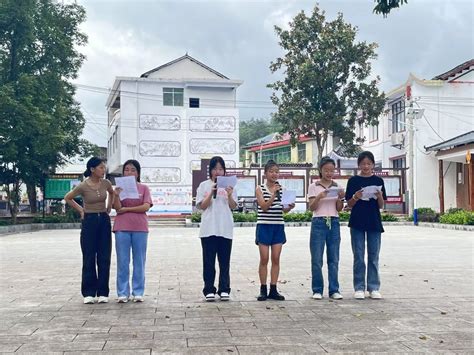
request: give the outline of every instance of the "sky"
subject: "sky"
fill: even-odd
[[[281,74],[271,74],[269,64],[283,54],[274,29],[275,25],[285,28],[296,14],[304,10],[308,17],[317,2],[301,0],[211,0],[205,1],[171,0],[77,0],[87,12],[87,19],[81,26],[81,30],[88,35],[88,45],[78,48],[87,58],[74,81],[78,86],[76,98],[80,103],[87,123],[83,134],[86,139],[101,146],[106,146],[107,138],[106,103],[107,95],[104,88],[111,88],[116,76],[139,77],[142,73],[180,57],[186,53],[228,77],[245,81],[237,92],[237,101],[251,101],[239,104],[241,120],[256,118],[268,118],[275,110],[270,101],[271,90],[265,86],[279,79]],[[470,0],[409,0],[407,4],[391,12],[387,18],[373,13],[374,0],[321,0],[318,4],[326,13],[327,20],[333,20],[340,11],[345,20],[358,28],[357,40],[377,43],[378,58],[372,63],[373,74],[380,77],[380,89],[387,92],[404,83],[410,72],[423,79],[430,79],[474,57],[474,2]]]

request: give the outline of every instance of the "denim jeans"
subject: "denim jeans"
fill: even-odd
[[[81,227],[80,242],[82,253],[83,264],[82,269],[82,277],[81,290],[83,297],[109,296],[109,281],[112,243],[111,236],[111,224],[109,215],[105,212],[101,213],[85,213]]]
[[[232,240],[227,238],[217,236],[201,237],[203,261],[203,275],[204,283],[203,294],[206,295],[210,293],[216,293],[216,289],[214,285],[216,272],[215,265],[216,257],[217,255],[219,266],[219,282],[217,292],[219,295],[223,292],[230,293],[230,261],[232,245]]]
[[[339,253],[340,241],[340,232],[339,217],[331,217],[330,221],[331,229],[327,224],[326,217],[313,217],[311,225],[310,246],[312,269],[312,289],[313,293],[323,293],[324,285],[324,281],[322,271],[323,261],[323,257],[325,246],[327,247],[326,255],[327,255],[329,290],[329,295],[339,291],[338,274]]]
[[[143,296],[145,287],[145,268],[148,232],[118,231],[115,234],[115,243],[117,258],[117,295],[120,297],[127,297],[131,294],[134,296]],[[133,260],[132,293],[130,293],[130,251],[132,252]]]
[[[381,232],[375,231],[365,231],[353,228],[351,228],[351,241],[354,260],[353,265],[353,283],[355,291],[378,291],[380,287],[379,268],[379,254],[381,246]],[[367,275],[366,275],[365,252],[365,244],[367,240],[367,257],[368,255]]]

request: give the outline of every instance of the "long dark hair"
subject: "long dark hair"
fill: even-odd
[[[328,156],[324,156],[326,157],[322,157],[322,158],[318,165],[319,175],[321,179],[322,177],[322,168],[327,164],[333,164],[335,168],[336,166],[336,164],[334,160]]]
[[[375,159],[373,153],[369,151],[363,151],[358,155],[357,164],[360,165],[361,161],[367,158],[375,165]]]
[[[209,164],[209,178],[213,177],[212,176],[211,172],[216,166],[219,163],[222,167],[224,171],[224,175],[226,174],[226,170],[225,163],[222,157],[218,156],[215,156],[211,158]]]
[[[87,168],[84,173],[83,172],[84,177],[89,177],[92,173],[91,169],[94,168],[95,168],[100,165],[100,164],[105,162],[105,160],[97,157],[93,157],[88,160],[86,167]]]
[[[128,159],[123,165],[122,171],[122,175],[124,175],[125,167],[128,165],[133,165],[137,171],[138,175],[136,180],[138,181],[136,182],[141,182],[140,179],[141,168],[140,163],[136,160],[132,159]]]

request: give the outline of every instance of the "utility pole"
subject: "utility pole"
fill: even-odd
[[[409,215],[412,215],[414,211],[414,176],[415,172],[414,161],[414,136],[415,132],[413,123],[414,121],[413,117],[414,113],[412,107],[413,104],[410,98],[409,109],[407,115],[408,123],[406,127],[408,137],[408,155],[407,164],[409,168],[408,173],[408,194],[409,206],[408,211]]]
[[[406,94],[408,106],[406,117],[408,121],[405,126],[406,126],[408,142],[408,155],[407,164],[409,168],[408,173],[408,195],[409,205],[408,212],[411,216],[414,212],[415,206],[414,199],[415,195],[414,186],[415,164],[415,152],[414,148],[415,144],[415,119],[422,115],[424,110],[422,109],[417,109],[413,108],[414,102],[411,93],[411,87],[409,84],[406,89]]]

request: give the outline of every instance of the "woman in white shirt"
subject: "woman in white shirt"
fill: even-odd
[[[222,301],[229,300],[230,290],[230,258],[232,246],[233,230],[233,216],[232,211],[237,205],[236,201],[237,197],[236,192],[233,188],[229,186],[225,188],[217,188],[217,177],[226,175],[225,161],[220,156],[216,156],[210,159],[209,168],[209,179],[201,183],[197,190],[196,204],[197,208],[203,211],[201,218],[200,235],[202,247],[203,263],[203,274],[204,286],[203,291],[206,301],[214,301],[216,298],[216,291]],[[216,255],[219,263],[219,282],[217,290],[214,285],[216,273],[215,265]]]

